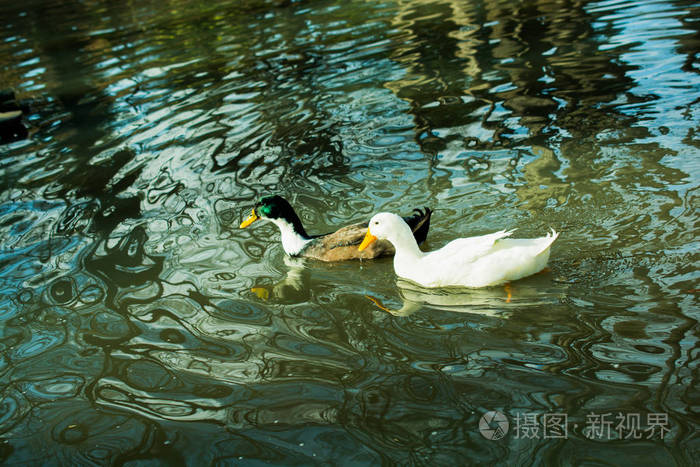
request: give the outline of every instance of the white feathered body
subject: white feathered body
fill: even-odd
[[[529,239],[510,239],[511,231],[501,231],[486,235],[453,240],[440,249],[430,252],[421,252],[409,233],[398,223],[391,218],[381,220],[385,225],[388,219],[392,229],[385,229],[384,235],[395,247],[394,268],[397,275],[426,287],[482,287],[501,284],[523,278],[541,271],[546,267],[550,254],[550,247],[559,235],[553,230],[544,237]]]

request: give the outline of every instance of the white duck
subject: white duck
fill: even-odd
[[[368,230],[362,243],[358,248],[362,250],[378,239],[385,239],[392,243],[396,251],[394,258],[394,268],[397,275],[426,287],[482,287],[501,284],[528,276],[539,272],[545,268],[550,255],[550,247],[559,235],[554,230],[544,237],[529,239],[508,239],[512,231],[501,231],[487,235],[453,240],[440,249],[432,252],[422,252],[418,247],[410,229],[400,217],[391,213],[378,213],[370,220]]]

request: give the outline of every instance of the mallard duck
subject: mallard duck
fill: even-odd
[[[257,220],[267,220],[275,224],[280,230],[283,249],[289,256],[300,256],[325,261],[338,261],[354,259],[370,259],[395,253],[393,246],[388,241],[379,241],[361,251],[357,247],[362,240],[367,228],[368,223],[358,223],[343,227],[334,232],[323,235],[308,235],[300,219],[288,201],[278,195],[263,197],[254,207],[249,217],[240,224],[240,228],[245,228]],[[424,207],[424,210],[414,209],[414,214],[406,218],[397,217],[404,225],[413,242],[422,243],[426,238],[429,228],[432,210]]]
[[[440,249],[432,252],[422,252],[413,238],[410,231],[400,217],[391,213],[379,213],[371,218],[364,240],[358,248],[361,251],[380,239],[388,240],[395,247],[394,268],[397,275],[425,287],[482,287],[502,284],[537,273],[545,268],[550,255],[550,247],[559,235],[553,230],[547,236],[531,239],[508,239],[512,231],[500,231],[487,235],[453,240]]]

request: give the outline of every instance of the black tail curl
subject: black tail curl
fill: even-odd
[[[403,217],[404,221],[408,224],[411,229],[416,240],[419,245],[426,240],[430,225],[431,216],[433,211],[429,207],[424,207],[423,210],[416,208],[413,209],[414,214],[407,217]]]

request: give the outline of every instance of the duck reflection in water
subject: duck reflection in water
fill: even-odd
[[[378,298],[368,295],[364,295],[379,308],[396,316],[408,316],[418,311],[425,310],[439,310],[504,318],[508,318],[516,308],[521,311],[524,307],[537,306],[548,303],[557,303],[564,294],[562,290],[543,291],[542,286],[538,284],[531,284],[521,281],[517,284],[517,298],[509,299],[501,287],[477,288],[462,288],[454,287],[437,289],[433,288],[426,288],[407,280],[397,279],[397,285],[399,296],[402,302],[402,307],[396,310],[388,308]]]
[[[309,283],[310,281],[310,273],[305,264],[305,260],[300,258],[283,255],[284,264],[287,266],[285,278],[271,285],[259,284],[250,289],[258,298],[266,301],[271,300],[276,302],[291,303],[297,303],[305,301],[310,297]]]
[[[444,288],[426,288],[408,280],[397,278],[396,283],[398,293],[402,306],[397,310],[385,305],[380,298],[366,294],[364,296],[380,309],[396,316],[408,316],[418,311],[438,310],[507,318],[513,311],[549,303],[558,303],[566,294],[566,288],[570,285],[565,282],[550,282],[546,275],[542,274],[510,284],[513,294],[509,296],[510,291],[498,286],[481,288],[448,287]],[[282,255],[285,267],[283,279],[271,284],[264,284],[261,279],[250,291],[262,300],[281,304],[300,303],[311,300],[313,276],[320,273],[328,280],[337,274],[341,277],[346,273],[344,264],[327,265],[317,262],[314,267],[309,267],[308,260]],[[544,279],[549,285],[542,284]]]

